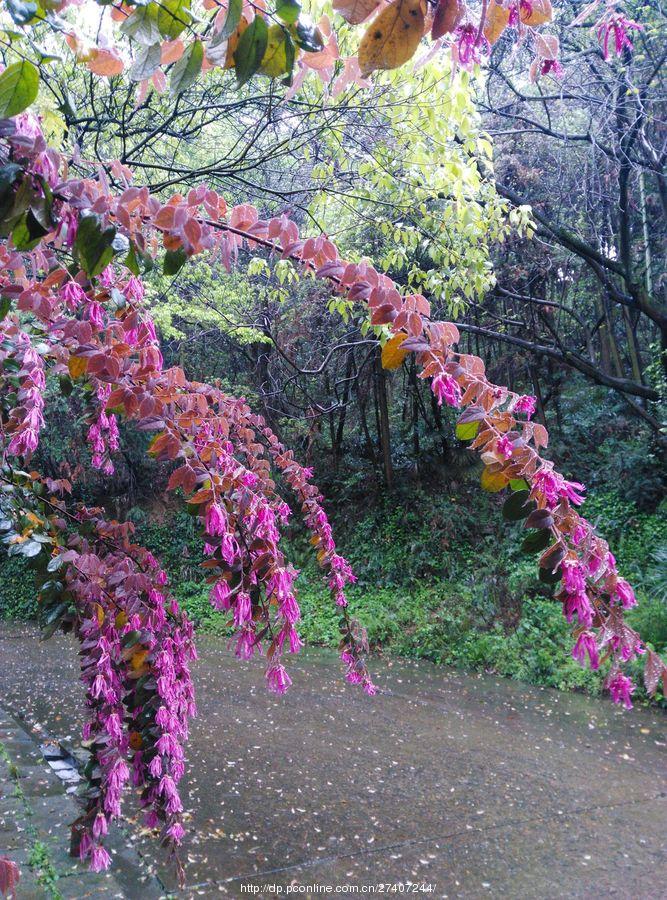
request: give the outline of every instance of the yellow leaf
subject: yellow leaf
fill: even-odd
[[[495,44],[502,34],[507,26],[509,22],[510,11],[493,1],[489,5],[484,27],[484,35],[491,45]]]
[[[135,671],[139,669],[143,666],[146,659],[149,653],[149,650],[142,648],[134,651],[131,656],[130,661],[132,667]]]
[[[506,487],[509,482],[508,476],[502,471],[493,471],[488,467],[483,470],[481,478],[481,485],[483,489],[489,492],[497,492]]]
[[[406,340],[407,335],[401,332],[392,336],[382,349],[381,361],[383,369],[394,370],[399,368],[408,354],[408,350],[401,350],[401,344]]]
[[[125,612],[121,611],[116,615],[115,620],[115,624],[117,628],[121,628],[128,622],[128,618]]]
[[[531,26],[538,26],[550,22],[553,16],[552,6],[550,0],[531,0],[530,4],[520,8],[520,18],[522,23]]]
[[[97,621],[99,626],[102,626],[105,618],[105,614],[102,606],[98,603],[96,603],[95,608]]]
[[[229,69],[233,68],[235,64],[234,55],[241,36],[247,28],[249,24],[248,20],[244,17],[242,17],[234,33],[228,38],[225,61],[223,67],[225,69]]]
[[[87,359],[80,357],[70,357],[68,361],[68,368],[70,375],[73,379],[79,379],[87,370]]]
[[[363,77],[375,70],[397,68],[409,60],[415,53],[424,32],[425,16],[425,0],[394,0],[394,2],[380,13],[369,26],[360,44],[358,55],[360,69]]]
[[[284,30],[279,24],[273,24],[268,30],[268,38],[267,47],[263,57],[259,68],[259,72],[272,78],[277,78],[288,73],[290,66],[288,66],[286,36]]]

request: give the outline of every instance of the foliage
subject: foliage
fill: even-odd
[[[330,81],[337,68],[339,84],[359,83],[373,71],[399,68],[414,56],[426,32],[431,30],[436,52],[445,42],[459,66],[469,67],[480,62],[504,32],[512,32],[514,40],[531,45],[534,56],[532,78],[557,66],[558,40],[554,35],[541,36],[539,29],[553,19],[551,0],[533,0],[524,4],[510,0],[487,1],[439,0],[433,12],[424,0],[395,0],[385,9],[379,0],[337,1],[332,5],[346,22],[356,26],[377,11],[354,54],[341,59],[338,38],[325,15],[316,26],[295,0],[279,0],[268,10],[240,0],[229,0],[225,9],[216,3],[185,0],[138,3],[110,9],[104,0],[75,4],[70,0],[62,0],[55,9],[46,0],[10,0],[4,35],[10,46],[16,45],[20,54],[27,51],[34,62],[22,61],[0,84],[3,116],[15,115],[33,102],[39,78],[38,70],[67,55],[99,77],[114,79],[124,75],[140,86],[140,97],[145,97],[150,85],[176,99],[209,69],[234,69],[239,88],[256,75],[298,84],[309,70],[318,73],[324,82]],[[609,28],[606,12],[600,21],[600,37],[607,53]],[[341,45],[355,44],[350,28],[344,24],[339,30]],[[617,15],[613,26],[626,32],[635,25]],[[617,38],[615,46],[617,54],[622,49]]]

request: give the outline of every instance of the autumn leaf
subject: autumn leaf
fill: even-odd
[[[533,27],[545,24],[551,21],[553,16],[552,6],[550,0],[531,0],[530,4],[521,5],[520,10],[520,19],[522,23]]]
[[[88,69],[94,74],[105,77],[110,77],[120,75],[124,69],[124,64],[122,59],[114,49],[96,48],[92,52],[91,57],[87,63]]]
[[[381,361],[383,369],[394,370],[399,368],[408,354],[408,350],[401,350],[401,344],[406,340],[407,335],[401,332],[392,336],[382,349]]]
[[[396,0],[392,4],[380,13],[372,22],[361,41],[358,54],[359,66],[363,77],[375,70],[384,70],[397,68],[409,60],[415,53],[424,32],[425,14],[425,0]]]
[[[290,73],[293,66],[295,53],[293,44],[291,39],[284,29],[278,24],[274,24],[269,27],[267,46],[259,68],[259,72],[271,78],[277,78]]]
[[[496,43],[508,25],[509,21],[510,11],[492,0],[488,9],[483,32],[490,45],[492,45]]]
[[[333,8],[337,12],[349,23],[355,25],[362,23],[380,4],[380,0],[333,0]]]
[[[70,375],[73,379],[79,379],[87,370],[88,363],[86,358],[82,357],[75,357],[71,356],[68,361],[68,368]]]
[[[484,490],[494,493],[499,491],[506,487],[509,482],[507,475],[501,471],[493,471],[488,467],[482,471],[481,480],[481,485]]]
[[[446,34],[453,33],[456,28],[462,19],[465,12],[465,6],[462,0],[440,0],[435,10],[431,34],[434,41]]]

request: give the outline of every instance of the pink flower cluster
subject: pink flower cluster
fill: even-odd
[[[440,372],[431,380],[431,388],[438,402],[438,406],[442,406],[443,400],[451,407],[456,407],[460,406],[462,397],[461,390],[455,379],[450,375],[444,372]]]
[[[84,820],[86,827],[80,843],[80,854],[96,872],[110,863],[102,842],[111,821],[120,815],[123,790],[130,781],[142,789],[141,802],[147,811],[146,822],[150,827],[161,826],[166,840],[178,844],[184,833],[180,820],[182,805],[177,786],[184,772],[183,745],[188,735],[188,719],[196,713],[189,663],[195,657],[192,626],[181,614],[176,602],[165,595],[166,575],[149,552],[129,542],[130,528],[105,521],[96,510],[81,510],[79,516],[94,528],[95,541],[73,539],[78,546],[63,553],[68,586],[80,609],[77,628],[82,646],[81,670],[91,717],[83,732],[99,772],[97,796],[91,798]],[[144,670],[150,678],[139,678]]]
[[[613,38],[613,47],[616,55],[620,56],[625,49],[631,52],[634,48],[628,32],[643,30],[643,26],[628,18],[623,13],[615,12],[611,6],[608,11],[598,23],[597,28],[598,38],[602,46],[604,60],[610,59],[610,45]]]
[[[33,347],[28,334],[21,330],[14,324],[3,320],[0,324],[0,384],[9,371],[19,379],[16,405],[12,410],[6,431],[12,435],[6,450],[10,454],[29,458],[37,448],[41,429],[44,425],[44,401],[45,379],[43,360]],[[18,371],[5,369],[6,363],[10,360],[19,365]]]

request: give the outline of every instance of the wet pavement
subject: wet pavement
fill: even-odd
[[[201,637],[194,673],[199,709],[188,748],[189,770],[182,785],[189,814],[185,856],[188,885],[184,896],[273,896],[278,888],[299,887],[298,896],[319,896],[324,886],[377,886],[375,894],[391,895],[392,884],[425,885],[419,896],[476,898],[667,897],[667,716],[659,710],[623,712],[606,701],[526,686],[490,676],[468,676],[424,663],[378,660],[371,666],[380,691],[374,699],[343,683],[336,654],[312,648],[290,662],[294,688],[280,699],[265,692],[261,665],[237,662],[220,639]],[[76,651],[73,642],[61,636],[40,645],[30,628],[2,626],[0,633],[0,703],[27,723],[75,744],[81,720]],[[134,845],[152,864],[167,890],[176,886],[154,840],[134,828]]]

